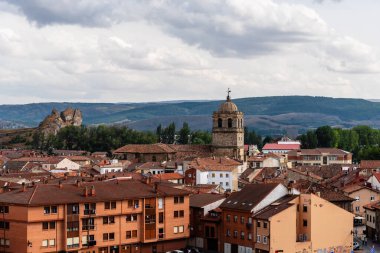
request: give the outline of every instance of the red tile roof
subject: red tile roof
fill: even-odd
[[[380,168],[380,160],[362,160],[360,163],[360,168],[363,169],[373,169]]]
[[[183,179],[184,177],[184,176],[178,173],[163,173],[159,174],[153,175],[153,177],[158,179],[161,180],[174,180]]]
[[[206,158],[197,158],[189,164],[189,168],[194,168],[198,170],[207,171],[231,171],[237,168],[237,166],[241,165],[241,162],[235,160],[230,158],[224,157],[208,157]]]
[[[156,143],[158,144],[130,144],[122,147],[114,151],[113,153],[117,154],[128,153],[133,153],[152,154],[159,154],[176,153],[176,151],[168,145],[166,144],[160,143]]]
[[[263,150],[295,150],[300,149],[300,144],[284,144],[270,143],[266,143],[262,149]]]
[[[153,185],[143,183],[142,181],[132,180],[117,180],[97,182],[85,183],[78,187],[76,184],[63,184],[61,188],[57,185],[42,184],[38,184],[32,187],[27,187],[25,191],[18,190],[7,192],[0,194],[0,202],[5,203],[34,206],[49,205],[55,204],[53,205],[72,203],[95,202],[101,202],[111,200],[120,200],[142,198],[160,196],[188,195],[190,192],[179,189],[163,184],[158,184],[158,191],[154,192]],[[96,192],[95,196],[84,197],[83,192],[86,185],[89,189],[93,186]]]

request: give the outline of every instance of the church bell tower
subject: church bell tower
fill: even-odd
[[[213,113],[212,143],[213,153],[217,156],[226,156],[242,160],[244,159],[244,117],[243,113],[239,111],[236,105],[231,101],[230,94],[230,89],[228,89],[227,94],[227,100],[220,105],[218,110]]]

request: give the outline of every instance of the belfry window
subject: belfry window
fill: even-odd
[[[228,120],[228,128],[232,128],[232,120],[230,117]]]
[[[218,127],[221,128],[222,126],[222,120],[220,117],[218,120]]]

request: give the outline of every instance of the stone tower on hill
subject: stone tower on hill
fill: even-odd
[[[219,110],[213,113],[212,143],[213,153],[217,156],[226,156],[244,160],[244,126],[243,113],[239,111],[236,105],[231,100],[230,95],[230,91],[229,89],[226,101],[220,105]]]

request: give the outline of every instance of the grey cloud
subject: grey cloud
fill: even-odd
[[[165,0],[161,1],[149,0],[142,0],[138,1],[132,0],[125,1],[119,0],[97,1],[89,0],[55,1],[53,5],[50,0],[2,0],[19,7],[28,18],[39,25],[60,24],[78,24],[84,26],[108,26],[119,22],[140,19],[146,20],[154,24],[158,24],[167,32],[181,39],[189,44],[198,46],[209,51],[216,56],[227,57],[249,57],[255,55],[265,54],[279,50],[282,43],[292,43],[303,42],[311,40],[313,35],[304,26],[308,26],[307,22],[315,22],[301,13],[297,19],[301,21],[293,23],[305,23],[305,25],[291,25],[295,16],[285,13],[291,9],[282,10],[275,5],[269,6],[261,1],[246,1],[247,10],[240,9],[239,3],[234,3],[230,1],[205,1],[201,0],[185,1]],[[263,23],[262,17],[268,17],[268,20]]]
[[[356,53],[357,49],[361,50],[362,46],[355,41],[348,41],[330,28],[312,9],[299,5],[280,4],[270,0],[230,0],[194,0],[188,1],[166,0],[77,0],[55,1],[53,6],[51,0],[2,0],[18,6],[27,17],[40,25],[46,25],[58,23],[69,24],[78,24],[84,26],[110,26],[118,22],[139,21],[147,22],[186,43],[210,52],[214,56],[228,58],[251,58],[293,48],[305,47],[307,51],[312,51],[325,67],[331,71],[351,73],[365,72],[379,72],[378,68],[379,62],[375,53],[370,48],[366,48],[362,53]],[[113,63],[120,66],[138,69],[147,67],[153,70],[169,68],[174,65],[169,63],[179,59],[181,64],[194,60],[189,57],[181,58],[168,52],[159,52],[165,58],[149,58],[148,52],[139,52],[105,47],[105,52],[111,56]],[[321,2],[329,0],[317,0]]]

